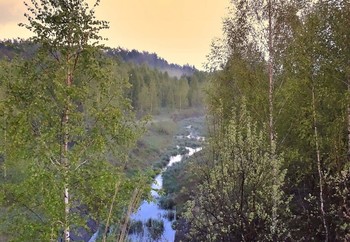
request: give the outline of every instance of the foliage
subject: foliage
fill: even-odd
[[[108,59],[113,63],[113,72],[121,80],[127,81],[132,85],[127,91],[127,96],[132,102],[132,106],[139,116],[150,114],[154,115],[162,113],[171,112],[182,109],[194,109],[203,108],[203,89],[207,81],[207,74],[203,72],[185,66],[183,71],[175,76],[171,75],[165,70],[161,68],[156,68],[146,63],[140,64],[125,60],[119,57],[119,52],[106,47],[102,55]],[[38,45],[31,40],[18,40],[8,40],[0,41],[0,57],[11,60],[14,56],[18,55],[26,59],[33,57],[38,51]],[[181,68],[174,65],[169,65],[170,69],[175,68],[175,72],[178,72],[177,68]],[[126,52],[122,55],[129,55],[133,56],[133,51]],[[140,58],[143,59],[143,54],[147,60],[147,53],[143,53]],[[193,110],[188,111],[193,113]]]
[[[257,130],[257,125],[252,122],[249,114],[244,106],[240,112],[233,111],[233,115],[225,131],[212,138],[211,146],[207,152],[207,160],[202,163],[202,168],[197,173],[200,178],[200,183],[194,192],[192,200],[188,204],[188,209],[184,216],[190,224],[191,238],[195,238],[208,241],[272,240],[270,227],[272,222],[271,212],[273,204],[271,199],[274,183],[272,174],[273,160],[270,155],[267,134]],[[282,219],[286,205],[282,199],[283,193],[279,192],[280,197],[278,206],[280,214],[279,219]],[[286,238],[287,234],[281,221],[278,228],[279,239]],[[278,186],[282,186],[284,174],[280,170]],[[275,157],[280,161],[281,157]]]
[[[171,77],[175,77],[179,78],[182,76],[191,76],[198,70],[193,66],[186,65],[182,66],[175,64],[169,64],[165,59],[161,58],[155,53],[150,53],[146,51],[140,52],[134,49],[132,50],[127,50],[119,47],[115,49],[109,49],[107,53],[109,55],[118,57],[126,62],[131,62],[140,65],[146,64],[150,67],[161,71],[162,72],[167,72]]]
[[[271,159],[285,171],[285,183],[280,183],[279,191],[281,195],[280,199],[291,197],[289,205],[291,216],[284,217],[284,213],[279,211],[279,221],[290,234],[283,234],[294,240],[305,240],[346,241],[349,237],[348,192],[349,150],[350,144],[348,135],[349,125],[349,45],[345,38],[349,31],[348,25],[349,5],[348,1],[276,1],[270,13],[273,18],[272,24],[273,38],[273,73],[275,81],[273,97],[274,128],[277,135],[275,145],[277,154],[283,154],[284,159]],[[235,107],[240,106],[245,98],[247,112],[251,118],[255,132],[264,134],[264,142],[260,143],[259,149],[267,151],[266,122],[269,116],[267,69],[269,63],[266,38],[268,32],[260,32],[268,22],[270,1],[233,1],[236,14],[226,20],[224,26],[226,37],[223,52],[217,45],[213,51],[209,61],[218,66],[217,60],[227,60],[211,77],[207,98],[209,106],[210,118],[209,133],[212,138],[206,159],[194,166],[199,174],[203,174],[203,166],[212,168],[207,168],[193,191],[194,194],[198,193],[199,197],[194,196],[189,203],[189,212],[186,216],[188,226],[193,225],[197,218],[198,222],[192,229],[195,235],[207,235],[207,240],[218,240],[217,235],[223,236],[222,231],[208,228],[199,224],[209,221],[216,225],[228,218],[238,210],[232,197],[220,198],[226,196],[224,183],[230,180],[229,191],[234,190],[240,180],[240,176],[226,180],[240,170],[235,168],[232,158],[229,166],[220,168],[225,152],[224,145],[219,145],[222,140],[229,146],[229,134],[236,114]],[[250,234],[253,240],[277,240],[270,236],[271,231],[264,229],[258,235]],[[246,123],[236,121],[235,132],[243,132]],[[252,163],[263,169],[263,158]],[[223,206],[210,206],[218,200],[223,201]],[[251,25],[251,21],[260,20],[262,25]],[[233,240],[242,240],[242,235],[238,234]],[[228,56],[214,56],[225,52]],[[219,184],[223,189],[218,192]],[[236,230],[244,233],[244,229]],[[244,204],[249,204],[249,198]],[[249,142],[244,145],[250,147]],[[278,178],[283,180],[283,175]],[[240,196],[236,191],[235,196]],[[267,190],[263,194],[269,194]]]
[[[149,235],[151,240],[159,240],[164,232],[164,224],[163,220],[151,219],[147,220],[146,224],[145,224],[148,230]]]
[[[142,221],[138,220],[136,221],[132,221],[130,226],[129,233],[130,234],[141,234],[145,231],[143,229],[143,225]]]
[[[101,38],[97,33],[102,29],[107,28],[107,22],[94,19],[94,11],[82,0],[68,1],[31,0],[32,5],[26,4],[29,11],[26,15],[30,24],[24,25],[36,34],[33,40],[39,48],[33,57],[25,59],[13,59],[11,63],[6,64],[0,88],[4,93],[1,99],[1,153],[6,158],[2,167],[6,167],[6,173],[2,171],[3,181],[0,188],[4,191],[3,204],[6,208],[7,230],[15,241],[34,240],[46,241],[61,238],[68,242],[71,234],[84,227],[88,219],[93,219],[99,223],[107,220],[109,208],[113,210],[111,223],[118,223],[124,215],[124,209],[130,201],[131,194],[136,188],[143,190],[144,178],[138,178],[138,183],[126,177],[120,164],[126,163],[127,151],[139,135],[141,122],[137,123],[134,118],[129,100],[124,96],[129,84],[123,79],[119,79],[114,72],[115,68],[109,60],[105,58],[98,43]],[[119,184],[116,205],[111,206],[116,184]],[[114,166],[108,161],[112,157],[120,166]]]

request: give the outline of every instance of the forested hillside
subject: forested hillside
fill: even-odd
[[[171,115],[190,108],[199,110],[203,107],[203,88],[205,84],[206,73],[192,69],[188,76],[184,68],[169,65],[163,60],[164,66],[176,67],[182,75],[178,78],[145,63],[141,64],[125,61],[118,55],[111,54],[109,49],[99,43],[102,38],[98,32],[108,28],[108,23],[97,19],[87,3],[82,0],[65,1],[33,0],[27,6],[27,23],[20,25],[34,32],[31,40],[5,40],[0,42],[0,215],[0,241],[87,241],[98,230],[101,239],[116,238],[121,242],[126,239],[130,213],[137,208],[141,199],[149,196],[151,178],[164,164],[154,169],[155,160],[147,160],[171,144],[163,143],[153,148],[155,141],[168,141],[176,128],[169,127],[161,128],[163,124],[147,126],[147,115],[164,113],[169,124],[176,126]],[[151,138],[142,138],[147,129],[151,134]],[[100,0],[93,6],[98,7]]]
[[[182,210],[182,219],[178,224],[178,240],[186,241],[350,241],[350,163],[349,159],[350,141],[350,108],[349,94],[350,80],[349,63],[350,53],[349,30],[350,2],[345,0],[333,1],[273,1],[233,0],[232,13],[224,22],[225,37],[220,45],[214,43],[208,66],[223,67],[216,70],[208,89],[208,106],[210,114],[209,143],[205,150],[193,160],[182,165],[182,175],[168,174],[173,179],[180,177],[180,186],[173,196]],[[218,60],[227,60],[218,65]],[[219,53],[229,53],[225,57]]]
[[[115,48],[107,50],[108,55],[116,56],[120,57],[123,61],[127,62],[131,62],[140,65],[145,64],[153,68],[163,72],[167,72],[170,76],[179,78],[184,75],[189,76],[197,71],[194,66],[186,65],[182,66],[175,64],[169,64],[165,59],[161,58],[155,53],[150,53],[145,51],[141,52],[134,49],[130,51],[122,48]]]
[[[32,31],[35,36],[29,40],[7,40],[0,43],[0,241],[88,241],[96,231],[99,241],[127,241],[129,228],[144,236],[144,231],[158,232],[155,240],[160,239],[164,229],[164,220],[132,221],[132,213],[137,210],[141,202],[151,198],[151,182],[162,171],[161,189],[153,199],[161,205],[175,221],[169,230],[176,229],[175,241],[350,241],[350,0],[230,0],[230,14],[223,21],[224,37],[213,42],[207,64],[207,72],[198,71],[194,67],[171,64],[153,53],[106,48],[98,42],[103,39],[99,32],[108,28],[108,22],[95,19],[94,10],[83,0],[57,1],[49,0],[32,0],[27,6],[27,23],[20,25]],[[188,157],[174,165],[169,165],[170,156]],[[189,158],[187,154],[193,145],[197,152]],[[178,123],[182,122],[182,132],[176,133]],[[190,115],[199,117],[178,121]],[[97,0],[94,8],[100,6]]]
[[[166,111],[170,112],[182,109],[203,107],[203,91],[207,78],[208,74],[191,67],[172,64],[154,54],[150,54],[147,52],[139,52],[135,50],[129,51],[121,49],[115,49],[105,48],[102,53],[113,63],[116,74],[120,80],[126,80],[130,85],[125,93],[128,98],[131,99],[133,108],[141,115],[150,114],[158,114],[162,111]],[[0,42],[0,57],[4,60],[11,60],[19,57],[27,59],[33,57],[36,53],[38,49],[38,45],[28,40],[4,40]]]

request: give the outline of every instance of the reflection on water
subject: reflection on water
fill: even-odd
[[[176,163],[181,161],[183,157],[192,155],[202,149],[201,147],[195,149],[186,147],[188,154],[184,155],[178,155],[170,157],[170,160],[167,166],[160,174],[156,176],[154,181],[152,185],[152,191],[151,193],[154,199],[155,200],[150,202],[144,201],[142,202],[137,212],[133,214],[131,218],[133,220],[130,231],[129,239],[132,241],[166,241],[173,242],[175,238],[175,231],[172,227],[172,223],[176,218],[176,210],[164,210],[159,207],[158,202],[160,196],[158,192],[162,187],[163,182],[162,173],[169,167]]]

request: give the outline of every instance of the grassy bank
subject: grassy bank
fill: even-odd
[[[176,145],[185,145],[180,142],[185,142],[185,141],[175,138],[182,135],[188,135],[186,128],[189,125],[193,125],[197,133],[203,133],[203,111],[196,109],[185,109],[187,110],[178,111],[170,113],[164,112],[161,114],[153,116],[147,125],[147,131],[137,142],[135,147],[131,152],[129,161],[126,165],[127,170],[131,171],[148,169],[155,166],[160,167],[159,163],[162,163],[166,165],[168,156],[174,155],[176,149]],[[193,146],[187,141],[187,146]]]

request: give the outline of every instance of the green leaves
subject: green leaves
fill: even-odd
[[[78,51],[86,48],[89,44],[96,45],[103,38],[99,35],[99,31],[108,28],[108,23],[105,21],[96,20],[93,9],[89,10],[89,6],[85,1],[79,0],[68,1],[36,0],[31,0],[31,4],[26,3],[27,9],[29,13],[25,14],[30,24],[20,24],[35,33],[36,35],[33,39],[38,42],[44,44],[52,51],[56,51],[60,49],[65,52]],[[98,4],[98,1],[94,6],[95,8]]]
[[[270,153],[270,146],[267,133],[259,130],[257,124],[253,122],[243,100],[242,107],[238,110],[233,109],[231,118],[222,131],[214,134],[206,153],[206,161],[201,162],[201,169],[198,166],[201,182],[188,207],[185,218],[189,221],[193,238],[207,239],[208,237],[214,240],[226,241],[251,240],[269,240],[272,233],[270,227],[272,222],[271,211],[273,205],[272,194],[278,194],[278,211],[280,216],[285,215],[286,202],[282,202],[284,194],[281,190],[284,178],[284,172],[279,167],[277,182],[273,175],[273,167],[283,162],[280,155]],[[286,235],[282,223],[278,223],[277,234],[282,237]],[[277,189],[278,193],[273,193],[273,189]]]
[[[348,25],[349,5],[348,1],[247,1],[233,1],[235,14],[224,23],[225,27],[226,41],[230,48],[229,57],[222,70],[217,72],[211,81],[209,91],[209,109],[212,116],[212,133],[220,136],[212,141],[220,147],[222,140],[229,144],[225,137],[229,133],[234,133],[243,128],[229,129],[238,109],[245,98],[248,112],[252,120],[257,123],[257,132],[267,130],[266,122],[269,116],[267,96],[268,91],[266,66],[269,65],[266,43],[266,35],[261,35],[260,29],[266,29],[269,16],[268,5],[273,2],[271,14],[272,19],[273,71],[275,82],[273,95],[274,123],[277,136],[271,153],[283,154],[283,160],[270,154],[271,164],[280,171],[277,185],[270,187],[276,193],[285,176],[285,184],[281,187],[286,194],[292,195],[290,207],[293,216],[281,219],[287,224],[291,239],[302,240],[346,240],[346,235],[339,224],[345,223],[347,214],[340,216],[339,206],[349,207],[346,202],[338,202],[345,197],[335,190],[333,180],[342,180],[342,187],[348,186],[347,178],[339,174],[348,170],[350,145],[348,132],[349,124],[349,45],[345,38],[349,31]],[[262,189],[262,193],[256,192],[253,197],[271,195],[274,200],[277,196]],[[255,133],[252,129],[246,129],[247,137]],[[259,206],[258,213],[265,214],[264,206]],[[229,142],[239,144],[241,140],[237,137]],[[228,174],[226,166],[222,166],[221,173]],[[234,126],[242,126],[241,122],[236,122]],[[245,140],[248,148],[250,144],[249,139]],[[217,170],[217,177],[222,177]],[[265,132],[262,139],[266,141]],[[263,180],[268,181],[269,175]],[[254,181],[254,176],[248,180]],[[228,151],[233,147],[227,146]],[[259,160],[259,167],[263,167]],[[281,170],[286,169],[286,174]],[[327,227],[329,232],[327,238]]]
[[[120,193],[116,199],[111,220],[115,223],[122,221],[123,213],[132,193],[136,188],[142,191],[145,180],[141,177],[138,183],[133,184],[133,180],[126,177],[122,168],[113,166],[110,161],[118,160],[113,164],[125,164],[130,146],[139,134],[142,123],[135,120],[129,100],[125,98],[125,91],[129,85],[126,81],[118,78],[115,68],[103,53],[98,41],[102,39],[98,34],[100,30],[107,28],[107,23],[95,19],[94,13],[83,0],[64,1],[46,0],[31,0],[31,5],[26,4],[29,12],[27,16],[29,24],[25,26],[37,35],[33,38],[38,44],[39,50],[34,57],[23,60],[15,59],[11,64],[7,63],[0,89],[3,93],[0,107],[1,133],[0,150],[5,159],[4,164],[8,172],[0,187],[5,193],[2,206],[6,206],[9,222],[5,229],[9,232],[14,240],[23,241],[69,239],[62,234],[84,226],[89,218],[95,219],[97,223],[106,221],[116,182],[120,184]]]

